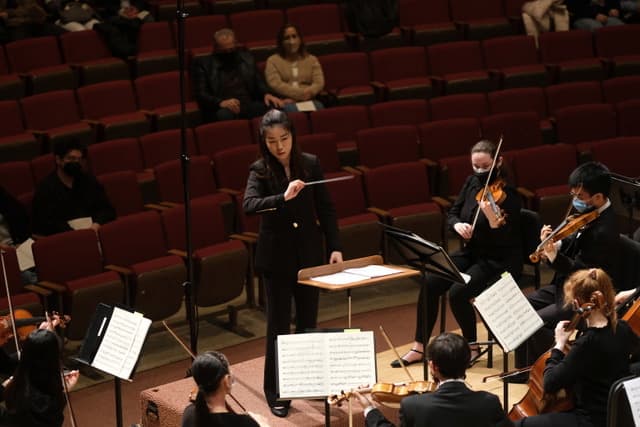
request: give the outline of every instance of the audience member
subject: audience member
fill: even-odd
[[[185,409],[182,419],[182,427],[255,427],[268,425],[255,414],[236,414],[228,411],[225,401],[226,395],[230,393],[233,384],[233,380],[227,359],[222,353],[214,351],[208,351],[196,357],[192,364],[191,371],[198,388],[197,394],[194,401]]]
[[[640,19],[640,0],[621,0],[620,3],[623,21],[627,23],[639,23]]]
[[[317,58],[307,52],[302,35],[295,25],[287,24],[281,28],[277,36],[277,53],[270,56],[267,60],[265,74],[267,83],[272,90],[284,99],[284,110],[289,112],[298,111],[296,102],[303,101],[313,101],[315,108],[319,109],[323,108],[322,103],[313,99],[324,87],[324,78],[321,66]]]
[[[24,206],[10,194],[0,185],[0,245],[17,246],[31,237],[30,222],[27,212]],[[37,279],[36,273],[34,267],[20,272],[23,283],[27,284],[36,283]]]
[[[604,26],[624,25],[620,13],[620,0],[566,0],[566,4],[572,20],[572,25],[574,28],[594,31]]]
[[[33,202],[33,233],[41,235],[48,235],[71,230],[70,220],[82,218],[90,218],[91,228],[97,230],[100,225],[115,219],[115,212],[106,195],[104,188],[95,178],[84,170],[83,166],[86,150],[78,141],[73,140],[56,145],[55,152],[56,169],[39,184],[35,192]]]
[[[31,37],[44,35],[47,15],[46,11],[40,6],[36,0],[0,0],[0,42],[7,42]]]
[[[56,24],[68,31],[78,31],[91,30],[95,24],[100,22],[94,9],[89,3],[77,0],[64,1],[60,3],[54,0],[50,0],[48,4],[52,5],[57,5],[57,10],[54,11],[60,18],[56,20]]]
[[[237,119],[238,118],[251,118],[261,116],[267,111],[267,106],[282,107],[283,103],[280,99],[270,94],[262,77],[256,68],[254,59],[250,53],[238,49],[234,32],[230,29],[221,29],[214,34],[214,52],[210,55],[193,59],[192,73],[194,93],[205,122]]]
[[[469,365],[471,355],[469,344],[462,336],[452,333],[443,333],[431,341],[427,348],[430,372],[437,384],[436,392],[405,397],[401,402],[399,418],[401,427],[467,427],[471,426],[482,427],[502,427],[513,426],[505,414],[497,396],[485,391],[474,391],[468,388],[465,382],[466,370]],[[393,426],[367,398],[356,392],[357,397],[365,412],[365,427],[389,427]]]
[[[13,376],[3,384],[5,388],[2,394],[6,401],[6,411],[0,418],[0,425],[10,427],[62,427],[64,419],[64,409],[67,403],[64,391],[65,385],[67,389],[72,389],[77,382],[79,375],[78,370],[63,375],[62,368],[62,342],[53,330],[53,326],[37,329],[30,334],[23,344],[20,360]],[[63,378],[66,384],[62,383]]]

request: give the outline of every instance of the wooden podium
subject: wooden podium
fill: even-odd
[[[305,285],[312,286],[328,291],[347,291],[348,307],[348,327],[351,327],[352,308],[351,299],[351,290],[354,288],[373,285],[387,281],[419,275],[420,273],[416,270],[404,267],[393,265],[385,265],[380,254],[366,257],[349,260],[341,263],[329,264],[303,269],[298,272],[298,282]],[[323,276],[338,273],[350,268],[356,268],[368,266],[369,265],[379,265],[389,267],[399,271],[400,272],[388,275],[369,278],[345,284],[330,284],[310,279],[313,277]]]

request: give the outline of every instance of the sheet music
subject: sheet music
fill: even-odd
[[[91,365],[96,368],[105,372],[123,379],[129,379],[137,360],[149,328],[151,324],[151,320],[144,317],[140,314],[114,307],[107,329],[100,345]]]
[[[339,393],[344,390],[348,390],[367,384],[372,384],[376,382],[376,373],[374,340],[372,331],[359,332],[317,333],[282,335],[277,337],[278,361],[278,379],[280,398],[306,398],[321,397]]]
[[[499,280],[475,298],[474,304],[505,352],[512,351],[545,324],[528,301],[510,274],[505,272]]]
[[[640,427],[640,376],[629,380],[624,381],[624,388],[629,402],[635,425]]]
[[[312,277],[310,279],[323,283],[338,285],[353,283],[369,279],[376,277],[380,277],[400,273],[403,271],[380,265],[369,265],[365,267],[344,269],[344,271],[328,275]]]
[[[29,269],[35,267],[35,263],[32,250],[32,246],[34,242],[33,238],[29,238],[16,247],[16,254],[19,266],[20,271],[24,271]]]
[[[74,230],[77,230],[86,229],[90,228],[93,223],[93,221],[91,217],[81,217],[83,218],[78,218],[67,221],[68,225]]]

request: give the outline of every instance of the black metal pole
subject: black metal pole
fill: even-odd
[[[190,175],[190,160],[186,137],[186,107],[185,86],[185,62],[184,29],[185,21],[188,15],[184,10],[184,0],[176,0],[176,11],[178,50],[179,72],[180,96],[181,112],[180,123],[181,153],[180,157],[181,161],[184,197],[184,202],[186,245],[187,280],[183,285],[184,291],[186,315],[189,326],[190,338],[190,347],[193,354],[197,354],[197,343],[198,337],[197,328],[196,307],[197,285],[194,281],[192,253],[193,253],[192,242],[191,216]]]
[[[123,427],[122,405],[121,382],[119,377],[114,376],[115,395],[116,415],[116,427]]]

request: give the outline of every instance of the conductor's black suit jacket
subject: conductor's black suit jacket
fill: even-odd
[[[258,160],[251,167],[244,198],[244,211],[248,214],[262,213],[259,236],[255,256],[255,266],[258,271],[279,274],[296,274],[299,269],[323,264],[324,256],[322,235],[324,234],[328,252],[340,250],[336,214],[328,192],[324,184],[305,187],[295,198],[285,202],[283,196],[289,182],[276,182],[272,179],[264,179],[265,165],[263,160]],[[304,181],[309,182],[324,179],[317,157],[303,152],[302,157],[305,174]]]
[[[463,382],[448,382],[442,384],[435,392],[407,397],[401,401],[400,416],[400,427],[509,427],[513,426],[504,413],[498,398],[493,394],[483,391],[471,391]],[[375,409],[366,414],[366,427],[389,427],[394,426],[382,414],[379,410]]]

